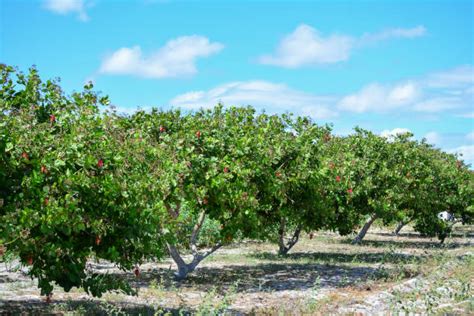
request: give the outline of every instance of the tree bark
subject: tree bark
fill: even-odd
[[[397,236],[399,235],[399,233],[401,230],[408,222],[400,221],[394,231],[393,234]]]
[[[293,234],[293,235],[287,243],[285,243],[286,227],[286,220],[282,219],[280,223],[279,234],[279,249],[278,254],[281,255],[287,255],[290,249],[298,242],[301,231],[301,227],[299,225],[296,229]]]
[[[193,258],[190,263],[186,263],[177,249],[174,245],[168,244],[167,245],[170,254],[173,260],[176,264],[178,268],[177,272],[174,273],[176,279],[181,280],[185,279],[189,273],[193,272],[200,262],[206,258],[213,253],[223,245],[220,243],[218,243],[208,250],[203,253],[199,253],[193,254]]]
[[[175,245],[167,243],[167,247],[171,257],[176,264],[178,269],[175,273],[175,278],[178,280],[182,280],[186,278],[189,273],[193,272],[200,262],[220,248],[223,245],[219,242],[210,249],[202,253],[199,252],[197,248],[197,238],[205,219],[205,213],[201,212],[199,216],[198,221],[194,227],[190,239],[190,246],[192,255],[192,259],[190,263],[186,263],[181,255]]]
[[[367,232],[373,223],[377,218],[377,214],[373,214],[366,222],[358,234],[354,239],[352,242],[352,244],[360,244],[365,236]]]

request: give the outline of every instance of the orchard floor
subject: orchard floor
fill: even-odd
[[[81,315],[141,315],[168,314],[285,315],[375,315],[406,313],[465,315],[474,313],[474,226],[456,226],[454,233],[442,245],[435,239],[421,237],[406,226],[399,236],[393,236],[388,229],[372,227],[361,246],[350,245],[350,239],[330,232],[319,232],[312,240],[305,235],[286,257],[276,256],[276,246],[269,243],[246,242],[225,247],[210,257],[185,281],[177,282],[173,279],[174,264],[169,260],[159,263],[148,263],[140,266],[141,274],[137,279],[132,273],[120,272],[107,262],[91,263],[96,271],[115,274],[119,278],[127,278],[138,291],[138,296],[109,293],[98,299],[89,297],[83,291],[75,289],[68,293],[55,289],[52,304],[46,304],[36,288],[36,281],[27,277],[15,261],[0,264],[0,314]]]

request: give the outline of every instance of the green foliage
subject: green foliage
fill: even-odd
[[[450,225],[437,218],[438,212],[447,210],[467,224],[474,220],[474,174],[458,158],[404,135],[388,140],[361,129],[346,137],[333,136],[329,127],[318,126],[308,118],[258,113],[251,107],[242,108],[217,106],[213,109],[184,113],[178,110],[138,112],[130,116],[118,116],[109,105],[108,99],[93,91],[92,84],[87,84],[81,92],[65,95],[55,80],[42,81],[34,67],[26,75],[9,66],[0,65],[0,251],[17,255],[23,264],[31,266],[30,275],[37,278],[43,294],[50,294],[54,282],[68,291],[73,287],[81,287],[96,297],[111,289],[131,290],[124,284],[86,271],[86,261],[92,257],[108,260],[127,271],[145,260],[163,258],[166,242],[185,249],[191,247],[194,233],[200,230],[197,246],[205,247],[229,243],[242,238],[274,239],[283,230],[300,229],[304,231],[331,229],[348,235],[365,216],[375,214],[386,224],[408,219],[414,220],[416,230],[428,235],[437,235],[442,239],[449,233]]]
[[[2,83],[0,111],[1,123],[0,127],[1,169],[0,197],[2,204],[0,209],[1,243],[14,250],[24,264],[31,265],[30,274],[37,277],[43,294],[49,294],[52,290],[52,280],[68,291],[73,287],[87,287],[97,296],[104,287],[92,289],[85,270],[86,259],[93,255],[117,263],[121,269],[130,269],[136,264],[148,257],[162,257],[158,228],[162,206],[156,203],[156,192],[148,190],[148,184],[156,182],[143,173],[144,152],[140,140],[128,134],[120,126],[120,118],[100,113],[100,106],[107,104],[107,99],[99,96],[91,90],[91,85],[86,86],[83,92],[66,97],[56,83],[51,81],[41,82],[34,67],[27,76],[17,72],[15,84],[15,71],[10,67],[1,67]]]

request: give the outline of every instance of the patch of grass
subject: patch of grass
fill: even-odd
[[[416,282],[412,288],[408,289],[401,288],[393,291],[393,298],[390,303],[394,312],[402,311],[408,313],[412,313],[427,312],[428,314],[441,313],[469,313],[473,311],[474,301],[474,255],[470,254],[459,258],[454,258],[447,255],[441,255],[435,256],[426,261],[420,268],[421,275],[427,277]]]

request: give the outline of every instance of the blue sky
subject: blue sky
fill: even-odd
[[[139,107],[179,107],[187,109],[212,106],[220,101],[227,105],[253,105],[268,112],[289,112],[311,116],[319,123],[333,123],[336,134],[347,134],[357,125],[384,135],[409,129],[418,138],[426,137],[433,144],[446,150],[463,153],[467,162],[474,163],[474,71],[473,50],[474,14],[473,1],[206,1],[167,1],[46,0],[42,1],[2,0],[0,4],[0,61],[25,70],[35,63],[43,77],[60,77],[66,91],[80,90],[85,81],[92,80],[97,89],[110,96],[112,101],[121,111],[130,112]]]

